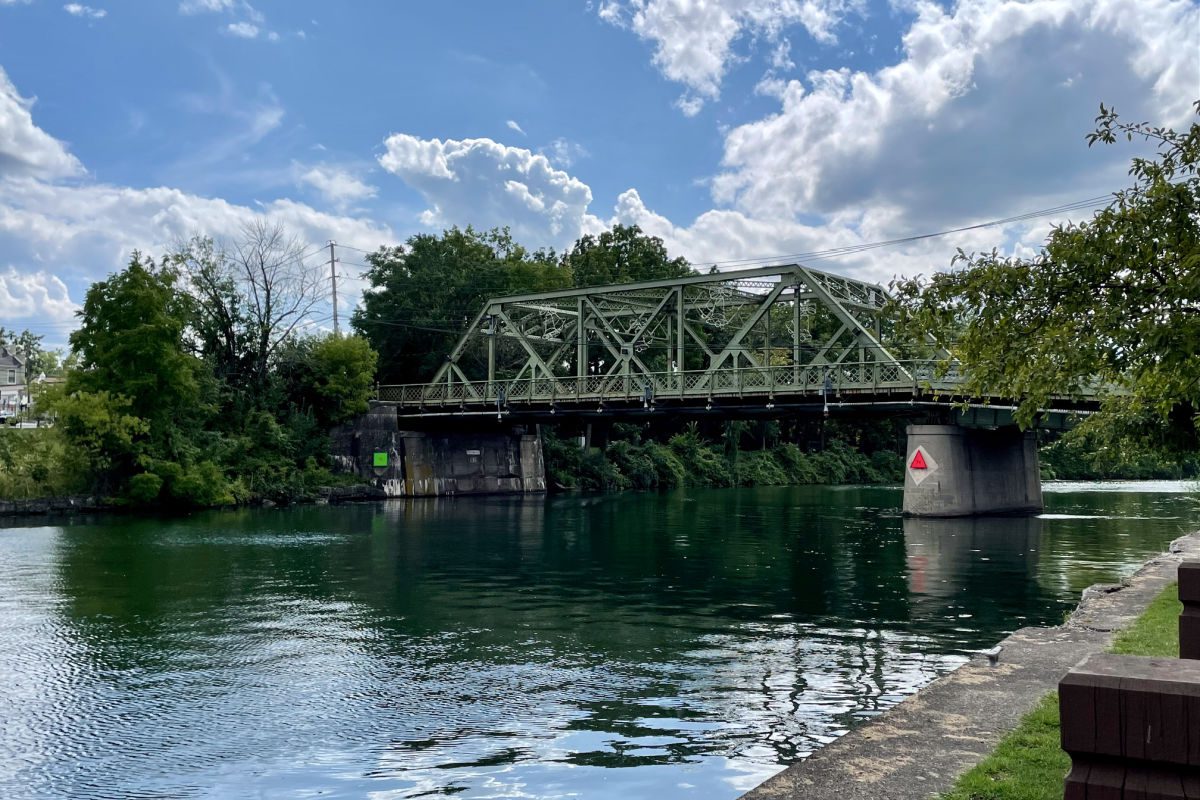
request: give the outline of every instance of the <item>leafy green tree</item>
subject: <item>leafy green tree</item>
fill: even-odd
[[[80,472],[91,487],[104,495],[118,491],[127,477],[134,473],[143,450],[142,439],[149,429],[146,421],[132,413],[132,402],[126,397],[105,391],[69,390],[62,385],[47,390],[40,399],[54,415],[56,429],[64,437],[69,464]]]
[[[1161,421],[1182,422],[1184,437],[1194,442],[1194,415],[1200,399],[1200,124],[1181,132],[1142,123],[1123,123],[1114,111],[1103,106],[1088,144],[1143,140],[1155,147],[1153,155],[1131,161],[1132,186],[1115,194],[1113,202],[1086,222],[1054,227],[1043,250],[1033,258],[1005,257],[995,252],[969,256],[961,252],[954,261],[962,268],[923,279],[900,280],[896,285],[901,326],[916,338],[928,331],[946,343],[967,368],[967,393],[1018,398],[1018,419],[1025,424],[1056,395],[1078,395],[1090,386],[1117,385],[1129,393],[1110,402],[1110,411],[1139,419],[1149,413]]]
[[[454,227],[439,235],[417,234],[403,246],[385,247],[367,256],[369,288],[360,307],[352,316],[352,325],[379,354],[379,373],[382,382],[415,382],[429,379],[489,297],[569,287],[569,273],[557,263],[553,252],[530,252],[515,242],[506,228],[482,232]]]
[[[377,355],[366,340],[359,336],[330,336],[322,338],[307,338],[293,342],[281,355],[279,370],[287,394],[302,412],[311,412],[322,427],[327,428],[367,412],[373,391]]]
[[[147,422],[151,439],[173,457],[183,444],[177,435],[182,427],[198,422],[206,410],[201,397],[202,363],[187,351],[184,336],[191,313],[190,300],[177,289],[178,274],[169,267],[159,267],[136,251],[126,269],[90,286],[80,313],[80,328],[70,335],[70,344],[79,357],[79,368],[68,375],[67,392],[105,392],[127,398],[131,414]]]
[[[691,267],[683,257],[670,258],[661,239],[643,234],[638,226],[617,225],[597,236],[589,234],[581,238],[563,257],[563,265],[572,272],[574,285],[579,287],[683,277],[693,274]]]

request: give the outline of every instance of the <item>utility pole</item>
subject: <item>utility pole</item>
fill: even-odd
[[[334,337],[339,337],[338,305],[337,292],[336,258],[335,255],[335,242],[331,239],[329,243],[331,280],[332,288],[333,322]]]

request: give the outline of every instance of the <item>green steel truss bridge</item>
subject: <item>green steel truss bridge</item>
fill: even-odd
[[[931,343],[918,353],[900,351],[885,308],[891,297],[884,287],[793,264],[740,271],[494,298],[484,305],[429,383],[378,386],[378,401],[395,405],[400,417],[413,418],[487,413],[515,417],[580,416],[610,412],[633,414],[661,409],[693,413],[772,413],[772,409],[870,406],[878,410],[916,404],[949,406],[962,379],[948,353]],[[1006,402],[999,398],[981,398],[978,404],[996,413]]]

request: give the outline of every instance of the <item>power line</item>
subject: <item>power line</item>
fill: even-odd
[[[821,260],[892,246],[1023,221],[1056,214],[1096,207],[1107,203],[1111,199],[1108,194],[1053,207],[1024,213],[1004,218],[936,232],[851,245],[838,248],[781,255],[709,262],[703,264],[716,266],[725,265],[747,265],[762,262],[785,260]]]

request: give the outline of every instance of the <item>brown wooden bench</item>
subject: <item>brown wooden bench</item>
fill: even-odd
[[[1183,607],[1179,622],[1180,657],[1187,659],[1200,659],[1200,562],[1185,562],[1180,565],[1178,573],[1178,595]]]
[[[1072,757],[1072,768],[1065,782],[1064,800],[1200,800],[1200,661],[1101,654],[1095,654],[1082,661],[1059,682],[1062,748]]]

